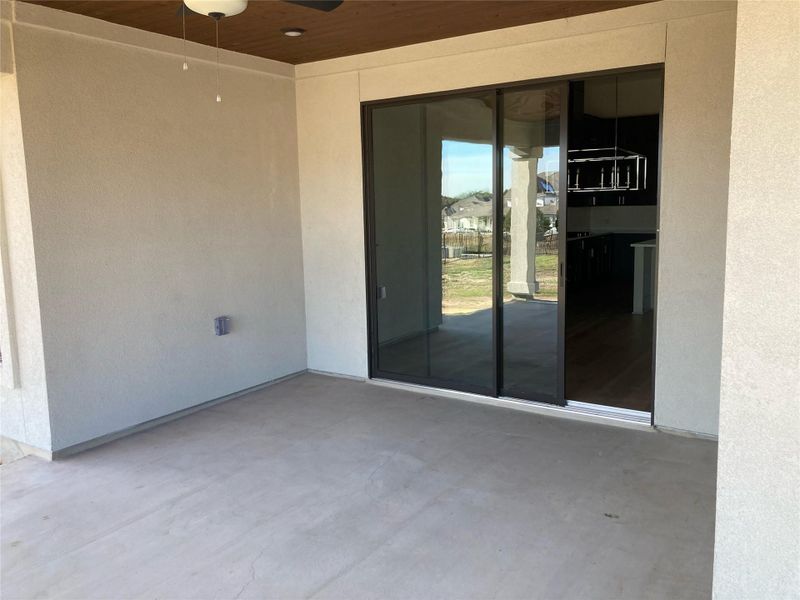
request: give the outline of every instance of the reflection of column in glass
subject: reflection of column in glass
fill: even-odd
[[[538,290],[538,284],[536,280],[536,270],[537,198],[538,186],[537,175],[538,159],[542,157],[542,147],[535,147],[526,149],[513,148],[512,152],[518,156],[512,159],[511,168],[511,225],[510,236],[511,240],[510,277],[507,288],[510,293],[521,298],[531,298]]]
[[[444,243],[444,234],[442,230],[442,190],[443,180],[448,174],[442,160],[442,144],[444,137],[442,130],[442,119],[432,106],[427,106],[422,117],[423,132],[426,138],[423,159],[426,163],[421,168],[427,179],[424,183],[426,191],[425,207],[423,211],[428,239],[427,255],[427,292],[428,296],[427,317],[427,327],[430,332],[443,323],[443,303],[446,290],[443,287],[442,247]]]

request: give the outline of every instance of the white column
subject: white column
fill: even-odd
[[[423,122],[426,144],[424,153],[426,164],[424,169],[427,179],[424,183],[426,191],[426,211],[428,234],[428,245],[427,252],[428,274],[427,325],[428,329],[435,329],[443,323],[443,303],[442,224],[442,142],[444,138],[443,127],[443,120],[440,114],[431,111],[431,107],[425,107],[427,115]]]
[[[510,234],[511,238],[510,279],[507,285],[508,291],[516,297],[531,298],[538,290],[538,283],[536,279],[536,237],[537,229],[536,208],[538,159],[542,157],[542,147],[523,151],[515,149],[518,158],[512,158],[511,175],[511,223]]]
[[[766,2],[742,1],[738,2],[732,125],[723,324],[715,553],[713,595],[716,600],[799,598],[800,591],[800,178],[798,174],[800,151],[800,3],[795,0]]]

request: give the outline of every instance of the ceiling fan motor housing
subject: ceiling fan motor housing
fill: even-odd
[[[223,17],[230,17],[241,13],[247,8],[248,0],[184,0],[185,6],[192,11],[197,13],[206,15],[218,20]]]

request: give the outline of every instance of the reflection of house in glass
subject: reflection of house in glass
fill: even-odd
[[[557,228],[558,204],[558,173],[549,172],[547,173],[540,173],[537,177],[537,195],[536,199],[537,215],[537,232],[541,234],[551,229]],[[511,190],[507,190],[504,195],[504,199],[507,210],[505,214],[508,214],[511,204]]]
[[[443,230],[447,232],[470,231],[491,232],[493,228],[492,223],[492,194],[487,192],[476,192],[464,198],[458,199],[443,198],[443,207],[442,211],[443,223]]]
[[[475,192],[463,198],[455,199],[446,197],[442,197],[442,227],[444,232],[455,232],[466,231],[489,232],[493,231],[492,196],[489,192]],[[546,225],[545,230],[555,227],[558,210],[558,195],[555,187],[548,179],[557,178],[557,174],[545,174],[538,176],[538,191],[536,199],[537,212],[541,214],[542,223]],[[504,217],[508,217],[511,210],[511,190],[507,189],[503,194]]]

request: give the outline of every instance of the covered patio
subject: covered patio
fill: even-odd
[[[10,600],[304,598],[452,600],[661,599],[800,600],[800,110],[800,3],[795,0],[454,0],[426,1],[338,0],[0,0],[0,597]]]
[[[419,598],[701,598],[710,595],[713,551],[716,443],[542,416],[309,373],[55,463],[28,458],[2,468],[2,576],[4,597],[143,598]]]

